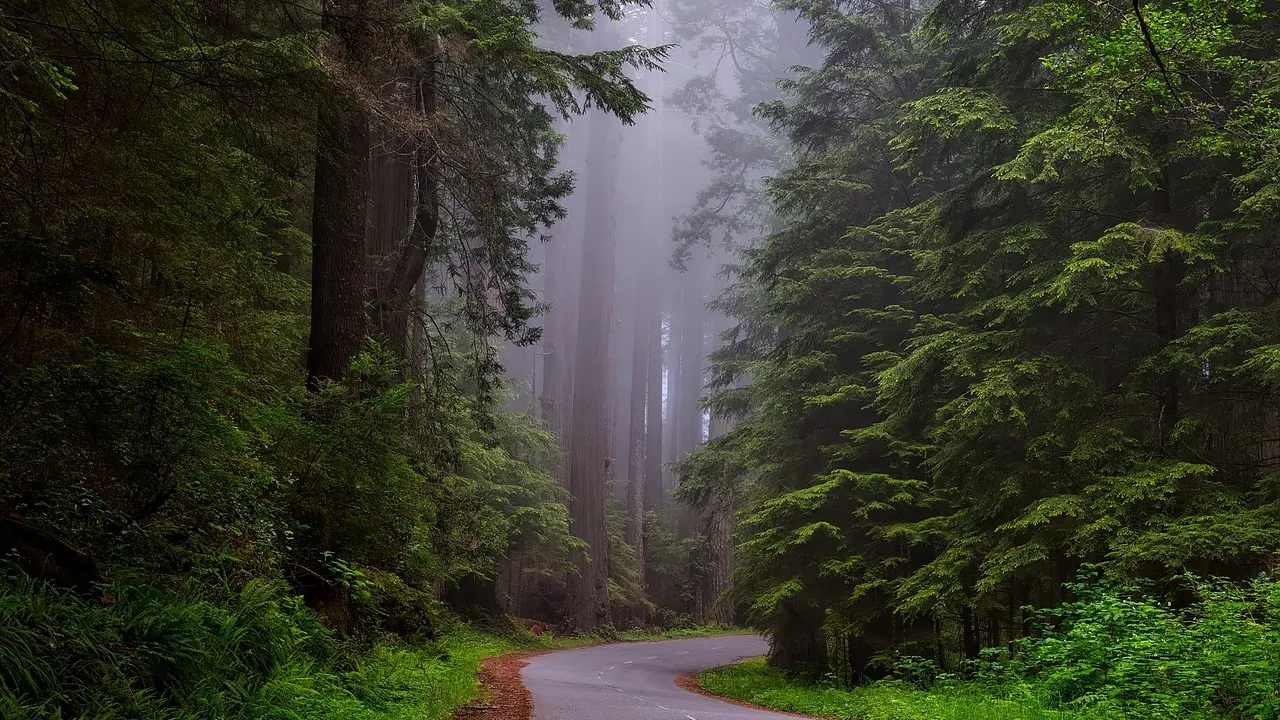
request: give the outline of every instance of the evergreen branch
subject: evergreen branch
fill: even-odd
[[[1141,30],[1146,48],[1158,66],[1166,85],[1175,96],[1179,93],[1173,85],[1167,68],[1154,41],[1152,34],[1141,9],[1141,0],[1132,0],[1132,5]]]

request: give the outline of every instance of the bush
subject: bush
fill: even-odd
[[[279,584],[256,580],[219,601],[192,589],[164,590],[128,580],[104,585],[102,599],[88,599],[11,572],[0,586],[0,707],[3,717],[186,718],[278,717],[283,709],[304,717],[316,698],[340,693],[337,677],[323,669],[332,652],[328,637],[315,616]]]
[[[1044,613],[1040,634],[1024,641],[1010,668],[1017,682],[1030,682],[1064,704],[1098,705],[1121,717],[1184,719],[1224,717],[1267,719],[1280,718],[1280,584],[1263,576],[1245,585],[1186,577],[1195,601],[1182,610],[1139,588],[1085,583],[1070,585],[1078,600]]]
[[[165,590],[132,580],[108,583],[100,597],[84,597],[14,573],[0,574],[0,716],[6,720],[71,717],[99,720],[332,720],[448,720],[457,708],[477,696],[476,672],[483,657],[554,642],[513,628],[499,637],[456,626],[440,641],[414,647],[380,646],[360,655],[342,654],[316,614],[289,593],[282,582],[254,581],[237,591],[189,587]]]

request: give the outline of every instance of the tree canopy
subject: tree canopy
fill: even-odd
[[[1274,7],[1255,2],[940,2],[932,3],[787,2],[807,19],[824,61],[783,85],[784,97],[756,108],[788,140],[796,159],[767,185],[780,230],[746,253],[745,280],[736,291],[741,340],[719,352],[713,404],[743,421],[687,464],[690,488],[722,477],[743,490],[738,591],[758,627],[774,636],[776,663],[875,674],[878,661],[904,654],[925,655],[949,665],[1026,633],[1025,606],[1055,606],[1084,563],[1100,563],[1110,577],[1172,579],[1185,569],[1245,578],[1269,568],[1277,546],[1275,461],[1273,266],[1276,100]]]

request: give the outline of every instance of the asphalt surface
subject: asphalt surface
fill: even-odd
[[[533,696],[534,720],[779,720],[794,717],[744,708],[680,689],[673,683],[676,677],[767,653],[767,644],[756,636],[720,636],[707,638],[609,645],[554,653],[534,658],[522,672],[524,683]]]

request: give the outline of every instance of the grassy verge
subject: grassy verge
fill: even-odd
[[[343,683],[349,690],[349,699],[357,704],[343,703],[333,708],[336,717],[353,717],[371,720],[446,720],[460,707],[475,699],[480,691],[476,674],[484,659],[512,652],[571,647],[588,643],[591,639],[524,636],[503,637],[472,630],[462,630],[424,648],[381,647],[365,659],[355,671],[345,674]]]
[[[654,633],[639,631],[622,632],[614,638],[523,634],[508,636],[499,636],[468,629],[460,630],[425,648],[381,648],[366,659],[357,670],[346,674],[344,682],[356,704],[344,703],[334,707],[335,717],[349,717],[373,720],[446,720],[459,708],[477,698],[479,685],[476,675],[484,659],[512,652],[569,648],[614,641],[642,641],[702,637],[743,632],[739,629],[723,628],[694,628]]]
[[[1104,720],[1105,716],[1048,709],[1033,698],[1005,698],[993,696],[990,689],[970,687],[963,684],[923,691],[900,682],[882,682],[851,690],[798,683],[766,665],[762,659],[712,670],[698,675],[699,685],[709,692],[724,697],[748,702],[777,710],[840,720]]]

